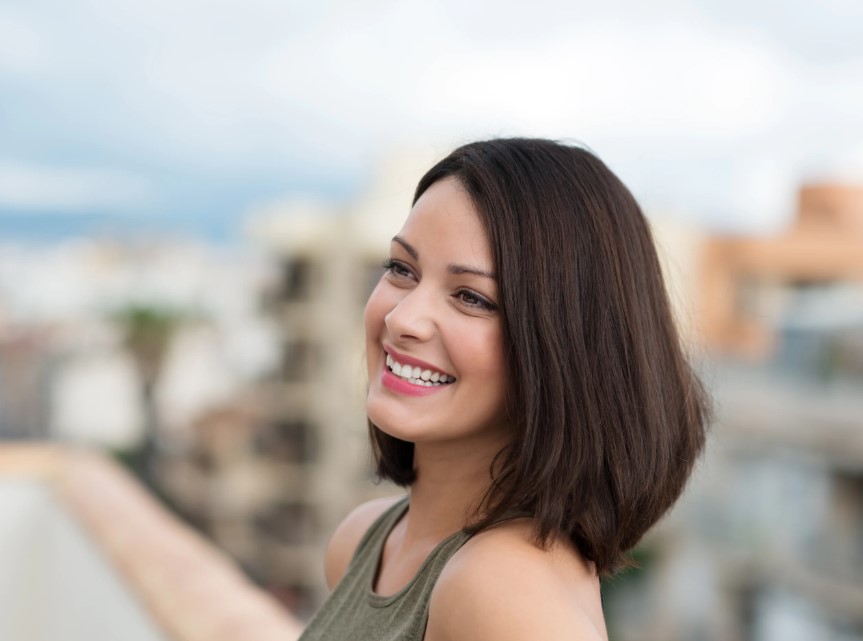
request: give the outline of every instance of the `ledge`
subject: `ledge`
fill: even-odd
[[[18,478],[41,481],[51,487],[58,501],[78,523],[171,641],[292,641],[299,637],[302,626],[271,597],[253,585],[227,556],[167,511],[118,464],[98,453],[50,445],[0,444],[0,480]]]

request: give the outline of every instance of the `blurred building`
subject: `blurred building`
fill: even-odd
[[[860,292],[863,282],[863,186],[812,184],[801,187],[797,214],[788,230],[776,237],[713,237],[705,245],[697,301],[700,333],[711,350],[759,358],[766,358],[780,348],[784,332],[805,331],[801,325],[811,325],[816,332],[828,329],[838,336],[846,325],[854,334],[863,313]],[[852,338],[848,348],[859,351],[862,347]]]
[[[51,378],[56,363],[52,353],[47,348],[49,341],[49,331],[39,327],[5,329],[0,324],[0,440],[46,438],[48,429],[48,405],[45,401],[48,397]]]
[[[683,500],[637,552],[644,571],[606,584],[612,637],[623,640],[788,641],[805,640],[863,640],[863,187],[808,185],[801,188],[798,213],[789,230],[773,237],[716,237],[690,240],[702,246],[701,260],[689,268],[697,275],[695,324],[705,343],[704,377],[715,398],[717,418],[706,454]]]
[[[241,562],[248,573],[301,616],[309,616],[328,594],[323,575],[324,548],[336,526],[353,507],[373,497],[398,492],[392,485],[374,483],[365,414],[365,381],[363,313],[366,300],[383,271],[382,266],[392,236],[398,231],[410,208],[413,188],[431,159],[426,156],[402,153],[385,163],[368,193],[357,202],[345,205],[303,202],[272,203],[251,213],[247,234],[277,268],[260,302],[262,310],[279,328],[279,363],[272,375],[249,385],[247,391],[201,415],[192,426],[192,452],[164,460],[161,473],[166,490],[180,511]]]
[[[76,240],[49,247],[27,247],[4,243],[0,249],[0,439],[38,437],[88,443],[119,449],[133,447],[142,432],[140,380],[123,334],[126,328],[117,318],[118,312],[132,308],[175,316],[178,322],[163,360],[155,395],[167,440],[182,439],[182,431],[197,413],[224,399],[271,366],[273,347],[270,329],[259,316],[255,305],[265,276],[262,267],[246,255],[189,241],[138,242]]]

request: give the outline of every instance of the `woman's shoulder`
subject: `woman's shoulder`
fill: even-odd
[[[337,584],[344,574],[364,534],[380,516],[395,504],[404,499],[404,495],[370,500],[358,506],[345,517],[332,535],[327,547],[325,555],[325,575],[328,586],[332,589]]]
[[[431,597],[426,641],[450,641],[494,639],[500,641],[521,641],[530,639],[602,641],[607,638],[603,621],[598,580],[590,564],[585,562],[570,544],[557,541],[544,550],[534,543],[531,522],[525,518],[485,530],[471,538],[449,561],[440,576]]]

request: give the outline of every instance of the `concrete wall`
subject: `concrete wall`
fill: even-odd
[[[160,632],[111,566],[55,499],[52,490],[44,482],[21,479],[3,479],[0,483],[0,638],[4,641],[116,641],[163,641],[167,638]]]
[[[0,443],[0,641],[237,641],[295,641],[302,626],[270,596],[248,581],[235,563],[176,518],[115,462],[97,453],[48,445]]]

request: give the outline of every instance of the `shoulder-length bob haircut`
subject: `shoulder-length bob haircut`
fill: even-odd
[[[516,512],[533,515],[537,543],[546,546],[553,537],[567,536],[601,576],[631,564],[625,554],[679,497],[705,441],[710,409],[709,398],[685,356],[675,325],[648,223],[630,192],[602,161],[587,150],[546,140],[517,138],[482,141],[460,147],[430,169],[417,185],[413,203],[434,183],[448,177],[456,178],[469,195],[487,234],[498,279],[499,303],[508,373],[507,416],[516,431],[512,444],[500,452],[491,467],[491,486],[468,532],[478,532]],[[391,437],[370,423],[371,439],[379,476],[406,487],[414,481],[413,444]]]

